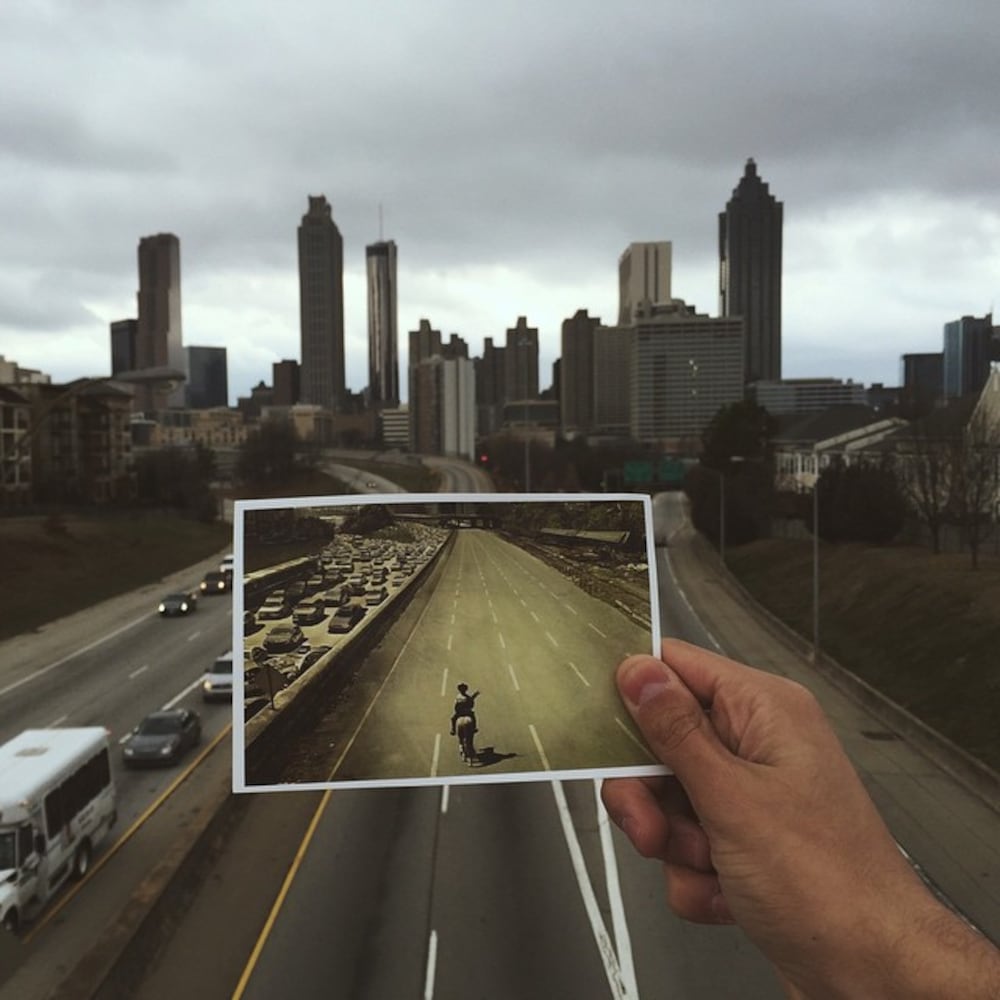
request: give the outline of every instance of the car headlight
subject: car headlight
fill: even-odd
[[[166,607],[164,603],[160,603],[158,607],[159,614],[160,613],[165,613],[166,609]]]
[[[209,679],[205,679],[202,686],[204,691],[207,693],[212,691],[213,687],[212,683]]]
[[[176,750],[177,746],[177,742],[172,740],[163,746],[159,752],[163,756],[168,756]]]
[[[133,757],[135,752],[133,747],[129,746],[125,746],[123,752],[125,757]]]
[[[188,608],[188,606],[187,602],[182,602],[180,605],[180,610],[183,612],[187,612]]]

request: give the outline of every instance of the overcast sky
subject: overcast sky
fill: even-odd
[[[356,2],[10,1],[0,6],[0,354],[61,379],[110,372],[109,321],[136,315],[138,239],[164,230],[180,237],[184,344],[227,346],[231,400],[270,375],[273,360],[299,357],[296,230],[310,194],[326,194],[344,239],[348,385],[359,391],[367,382],[364,247],[379,237],[378,205],[383,204],[385,238],[398,242],[400,354],[405,365],[407,334],[425,316],[446,335],[457,331],[479,355],[485,335],[501,341],[520,314],[541,331],[541,386],[549,385],[562,320],[583,307],[610,324],[617,318],[617,259],[630,240],[673,241],[673,294],[714,315],[718,310],[717,221],[750,156],[784,207],[783,355],[785,376],[831,376],[897,384],[902,352],[940,350],[944,322],[990,311],[1000,291],[1000,4],[993,0],[844,0],[824,4],[787,0],[622,3],[588,0]]]

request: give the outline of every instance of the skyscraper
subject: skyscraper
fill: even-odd
[[[227,349],[223,347],[206,347],[190,346],[185,348],[187,381],[185,385],[185,402],[187,407],[193,409],[203,409],[228,406],[228,386]]]
[[[505,402],[535,400],[538,394],[539,349],[538,328],[527,327],[526,317],[522,316],[517,319],[515,327],[506,330],[505,371]]]
[[[343,283],[343,243],[341,235],[332,218],[331,207],[324,196],[309,196],[309,206],[298,229],[298,246],[300,298],[301,360],[301,402],[335,410],[340,407],[345,391],[344,324]]]
[[[564,433],[574,431],[586,433],[590,428],[593,416],[595,370],[594,361],[594,332],[600,325],[600,318],[590,317],[587,310],[581,309],[562,323],[561,348],[561,385],[560,390],[561,426]]]
[[[110,322],[111,358],[111,371],[112,375],[135,370],[137,366],[137,343],[138,323],[136,319],[124,319]]]
[[[395,241],[380,241],[366,247],[368,308],[369,382],[370,401],[373,406],[395,408],[399,402],[396,260],[397,252]]]
[[[744,174],[719,218],[720,295],[720,317],[745,317],[745,377],[747,382],[781,379],[781,301],[783,205],[769,192],[768,185],[759,178],[753,158],[747,160]]]
[[[634,322],[636,311],[644,301],[654,305],[670,302],[671,295],[672,244],[668,241],[655,242],[634,242],[628,246],[619,259],[619,325],[628,325]]]
[[[135,344],[135,368],[140,369],[167,367],[183,372],[185,368],[182,335],[179,238],[172,234],[163,233],[141,238],[138,247],[139,290],[137,294],[138,314]],[[142,409],[161,409],[165,406],[184,406],[184,389],[182,384],[172,392],[162,389],[144,389],[136,395]]]

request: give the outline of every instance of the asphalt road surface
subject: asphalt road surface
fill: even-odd
[[[273,996],[320,997],[577,997],[776,998],[782,996],[766,964],[737,930],[697,927],[672,919],[664,904],[658,866],[637,858],[597,806],[591,780],[483,785],[254,795],[204,883],[192,888],[190,901],[134,995],[141,998]],[[103,721],[120,737],[145,713],[179,696],[197,701],[196,682],[205,664],[229,642],[228,601],[206,602],[194,618],[162,621],[151,615],[156,595],[144,606],[119,614],[76,643],[80,657],[6,655],[0,662],[0,730],[5,736],[26,726]],[[913,764],[904,742],[872,742],[863,735],[874,725],[860,710],[822,690],[823,699],[884,812],[912,857],[994,936],[1000,926],[986,842],[995,840],[996,816],[965,804],[955,807],[950,780],[928,762]],[[667,548],[658,552],[663,632],[728,651],[785,673],[793,669],[714,598],[712,570],[695,569],[689,594],[708,615],[710,636],[690,607],[666,557],[674,534],[683,528],[683,512],[672,498],[659,504]],[[121,879],[117,857],[38,939],[31,961],[52,968],[72,968],[88,920],[98,933]],[[511,691],[484,686],[481,707],[482,736],[499,745]],[[164,787],[172,773],[146,772],[121,777],[139,789]],[[487,606],[482,640],[472,648],[481,659],[494,628]],[[49,993],[4,990],[0,974],[0,997],[26,1000]],[[225,717],[225,706],[197,706],[206,718]],[[449,710],[439,686],[430,693],[431,704]],[[428,732],[415,739],[426,761]],[[150,846],[144,863],[151,869],[159,854]],[[493,698],[505,705],[503,716],[494,713]],[[459,680],[449,664],[448,683]]]

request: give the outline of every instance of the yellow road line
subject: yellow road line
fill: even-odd
[[[332,793],[329,789],[325,791],[293,860],[240,978],[230,1000],[240,1000],[247,986],[293,882],[304,859],[307,850]]]
[[[33,940],[69,903],[132,837],[191,774],[231,730],[233,724],[229,723],[199,754],[190,764],[144,812],[139,816],[122,836],[94,865],[83,879],[76,883],[52,906],[32,929],[22,937],[22,942],[26,944]]]

